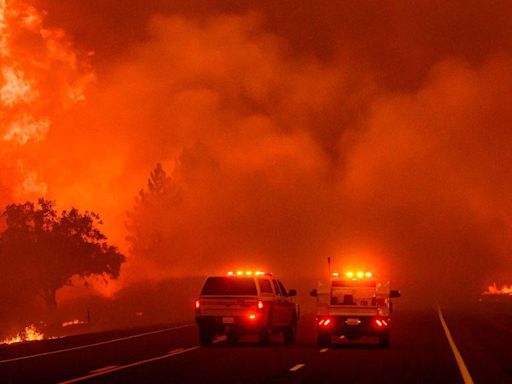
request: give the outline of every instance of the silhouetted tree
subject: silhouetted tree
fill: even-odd
[[[127,212],[127,219],[126,226],[129,233],[127,239],[130,244],[130,251],[133,255],[142,257],[150,263],[153,255],[161,253],[168,236],[165,232],[165,219],[167,215],[172,214],[172,209],[179,203],[180,197],[179,190],[171,177],[169,177],[159,162],[151,172],[147,182],[147,188],[140,190],[138,195],[135,199],[135,203],[133,209]]]
[[[23,288],[29,287],[36,292],[40,292],[48,305],[52,307],[56,307],[56,290],[70,283],[73,276],[85,277],[93,275],[115,278],[119,277],[120,267],[125,258],[116,247],[109,245],[105,235],[97,228],[102,222],[96,213],[86,211],[82,214],[75,208],[58,214],[52,201],[41,199],[36,204],[32,202],[8,205],[2,214],[5,220],[6,228],[0,236],[0,269],[11,286]]]

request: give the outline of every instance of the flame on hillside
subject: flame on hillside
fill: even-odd
[[[16,335],[12,337],[9,337],[3,340],[0,344],[11,344],[24,342],[31,341],[42,340],[45,338],[43,333],[38,330],[34,324],[26,327]]]
[[[88,54],[82,54],[76,51],[70,39],[62,29],[46,27],[44,21],[46,13],[20,0],[0,0],[0,148],[6,156],[0,160],[7,168],[14,169],[21,179],[15,184],[21,186],[14,190],[15,195],[23,198],[33,195],[40,196],[46,194],[47,184],[32,170],[28,171],[29,166],[26,159],[18,158],[15,164],[8,164],[15,157],[8,154],[27,144],[41,142],[46,138],[56,115],[85,99],[85,89],[95,78],[87,58]]]
[[[67,327],[76,325],[87,324],[87,323],[88,322],[77,319],[73,319],[75,320],[66,321],[62,323],[62,327]]]
[[[499,289],[496,284],[496,283],[491,284],[486,291],[482,292],[483,295],[512,295],[512,285],[502,285]]]

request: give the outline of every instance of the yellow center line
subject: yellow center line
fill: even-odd
[[[293,372],[298,370],[302,368],[305,364],[298,364],[293,367],[288,370],[292,372]]]
[[[115,365],[110,365],[112,366],[108,366],[100,368],[93,370],[90,371],[90,373],[99,373],[104,371],[108,371],[112,369],[118,367]]]

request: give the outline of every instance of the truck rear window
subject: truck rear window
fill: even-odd
[[[209,277],[205,283],[201,292],[201,295],[248,295],[253,296],[257,295],[257,291],[255,282],[253,278],[233,277]]]
[[[273,294],[271,285],[270,280],[264,279],[258,279],[258,281],[260,288],[261,293],[266,293]]]

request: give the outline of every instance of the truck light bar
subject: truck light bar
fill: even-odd
[[[227,272],[227,275],[230,276],[236,276],[240,277],[245,276],[249,277],[254,275],[255,276],[272,276],[272,273],[268,272],[258,271],[251,271],[249,270],[245,271],[240,270],[236,271],[231,271]]]
[[[358,271],[357,273],[351,272],[353,271],[349,271],[345,273],[345,277],[349,279],[355,280],[365,278],[370,278],[374,275],[370,272],[366,272]],[[332,275],[332,277],[337,278],[341,275],[337,272],[333,272]]]

